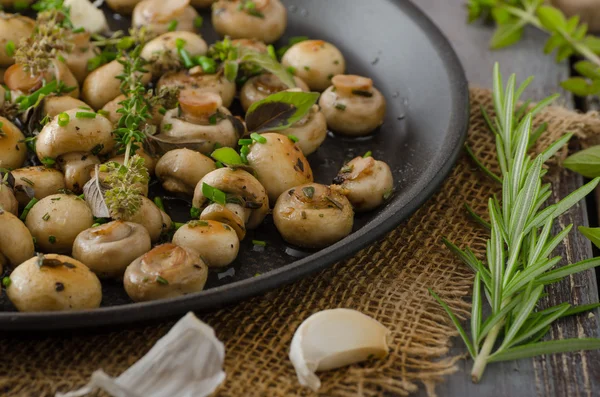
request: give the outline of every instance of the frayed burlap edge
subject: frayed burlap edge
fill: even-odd
[[[442,243],[444,237],[463,247],[468,244],[480,258],[484,255],[486,232],[469,218],[463,206],[467,203],[481,214],[485,214],[487,197],[499,191],[499,186],[484,176],[466,156],[462,156],[437,194],[410,218],[380,241],[347,260],[302,281],[220,311],[200,317],[214,328],[218,336],[226,345],[226,380],[218,392],[219,396],[277,396],[310,395],[309,391],[300,387],[288,357],[288,349],[295,329],[308,316],[320,310],[341,307],[356,309],[381,321],[392,332],[391,351],[387,358],[321,374],[322,394],[330,396],[374,396],[387,392],[397,395],[407,395],[417,391],[421,384],[433,396],[437,384],[457,369],[456,363],[461,357],[448,357],[452,338],[457,333],[443,311],[430,295],[427,288],[435,290],[460,317],[468,317],[472,275],[466,267],[449,253]],[[52,396],[56,390],[69,390],[83,385],[94,370],[100,368],[116,376],[141,357],[170,328],[172,322],[140,329],[77,337],[28,338],[4,337],[0,347],[0,394],[11,396]],[[536,147],[537,151],[566,132],[572,132],[581,138],[589,138],[600,132],[600,121],[595,114],[581,115],[562,108],[551,108],[536,117],[536,125],[547,121],[548,129]],[[493,140],[480,113],[481,106],[493,113],[490,92],[480,89],[471,89],[471,115],[468,143],[477,157],[492,169],[496,170]],[[564,150],[557,158],[559,162],[566,155]]]

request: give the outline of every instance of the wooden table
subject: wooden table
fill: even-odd
[[[470,84],[488,88],[492,88],[492,68],[495,61],[499,62],[504,75],[517,72],[518,82],[531,75],[536,77],[524,96],[536,101],[556,92],[562,93],[560,104],[574,109],[575,103],[572,96],[561,89],[558,83],[570,74],[569,62],[555,64],[552,57],[544,55],[542,49],[547,36],[542,32],[532,29],[527,31],[522,41],[516,45],[500,51],[490,51],[488,44],[493,32],[493,27],[480,24],[466,25],[466,0],[415,0],[416,4],[436,23],[447,36],[461,59]],[[600,396],[600,350],[580,353],[558,354],[530,359],[489,365],[481,383],[475,386],[470,379],[471,360],[460,361],[460,371],[450,377],[436,390],[439,396],[477,397],[558,396]],[[548,288],[548,297],[544,300],[544,305],[555,305],[559,303],[585,304],[599,301],[596,272],[591,270],[574,276]],[[549,333],[552,339],[579,337],[600,337],[599,311],[558,321]],[[563,258],[562,265],[593,257],[591,244],[574,229],[557,251]],[[588,225],[588,208],[594,208],[591,199],[587,205],[584,201],[558,220],[554,233],[567,224]],[[554,187],[554,202],[583,184],[581,177],[565,170],[559,182]],[[461,341],[456,339],[454,353],[466,351]],[[427,395],[423,389],[420,395]],[[598,224],[594,218],[592,225]]]

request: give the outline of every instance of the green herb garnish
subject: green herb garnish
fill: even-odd
[[[75,116],[79,119],[93,119],[96,117],[96,113],[92,112],[76,112]]]
[[[156,282],[163,285],[168,285],[169,283],[166,279],[160,276],[157,276],[156,278]]]
[[[52,235],[51,234],[48,238],[49,243],[51,244],[55,244],[56,242],[56,237]]]
[[[70,115],[64,112],[58,115],[58,125],[62,127],[63,127],[67,126],[70,120]]]
[[[169,32],[173,32],[177,29],[178,23],[178,21],[177,20],[173,20],[168,24],[168,28],[167,28]]]
[[[259,134],[254,132],[250,136],[252,140],[258,143],[263,144],[267,143],[267,139]]]
[[[303,188],[302,189],[302,190],[305,196],[312,199],[314,195],[315,191],[314,187],[310,186],[308,186]]]
[[[202,193],[206,198],[212,202],[224,205],[226,204],[226,194],[220,190],[209,185],[203,182],[202,187]]]

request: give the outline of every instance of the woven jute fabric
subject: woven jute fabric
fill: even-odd
[[[321,374],[323,394],[331,396],[376,396],[386,392],[393,395],[407,395],[424,386],[431,395],[435,392],[435,385],[457,369],[456,363],[461,357],[448,357],[452,337],[457,334],[445,314],[429,294],[428,288],[435,290],[459,316],[467,316],[470,305],[468,301],[473,277],[470,271],[445,248],[441,239],[445,237],[462,247],[468,245],[483,259],[487,233],[468,216],[464,208],[465,202],[484,215],[489,195],[499,191],[499,187],[482,173],[468,157],[462,156],[437,194],[411,217],[383,239],[349,259],[304,280],[215,313],[199,315],[201,319],[215,328],[217,335],[226,345],[225,370],[228,378],[217,392],[218,396],[278,396],[311,395],[308,390],[300,387],[288,357],[290,343],[294,332],[303,320],[317,311],[340,307],[356,309],[382,322],[392,333],[391,352],[387,358]],[[147,352],[154,343],[170,329],[171,323],[97,334],[73,335],[69,332],[53,337],[3,335],[0,345],[0,396],[52,396],[57,390],[64,391],[83,386],[94,370],[101,368],[111,375],[118,375]],[[568,130],[583,138],[600,129],[597,115],[581,115],[562,108],[552,108],[536,117],[535,124],[548,122],[548,129],[536,147],[545,147]],[[471,89],[471,116],[468,143],[478,158],[493,169],[497,169],[492,136],[486,127],[480,111],[481,106],[493,114],[489,90]]]

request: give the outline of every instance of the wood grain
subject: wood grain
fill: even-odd
[[[566,62],[558,65],[543,54],[542,50],[546,35],[534,29],[527,30],[522,41],[513,47],[493,52],[487,48],[494,28],[480,24],[467,25],[464,0],[420,0],[416,3],[446,34],[462,61],[469,81],[473,85],[492,88],[492,64],[498,60],[504,75],[515,72],[520,80],[532,75],[536,78],[524,96],[536,101],[556,92],[562,93],[561,105],[575,107],[572,96],[560,89],[559,82],[570,75],[569,66]],[[447,378],[446,382],[437,388],[437,395],[463,397],[478,396],[541,396],[597,396],[600,389],[600,351],[592,351],[536,357],[532,359],[494,364],[489,366],[481,383],[474,386],[469,375],[472,363],[469,359],[461,361],[459,372]],[[598,289],[594,270],[573,276],[549,287],[543,305],[547,306],[565,302],[580,304],[598,302]],[[575,316],[556,322],[548,336],[553,339],[600,336],[599,312]],[[562,265],[589,258],[593,253],[589,242],[574,229],[562,245],[557,248],[556,254],[563,257]],[[583,184],[582,177],[564,170],[559,181],[554,186],[554,194],[551,200],[556,201]],[[582,202],[560,218],[555,227],[555,233],[571,223],[578,225],[588,225],[586,205]],[[466,352],[461,341],[457,340],[453,353]],[[421,390],[420,395],[426,395],[425,390]]]

